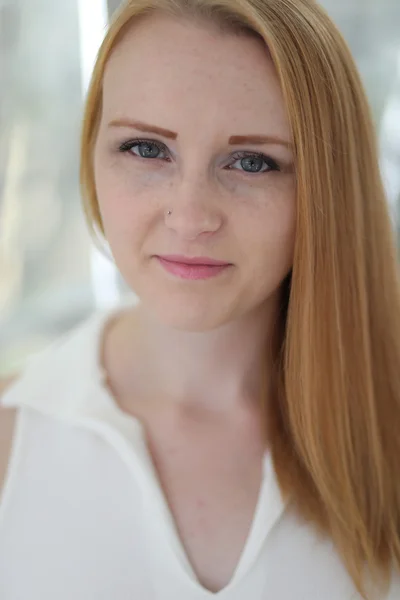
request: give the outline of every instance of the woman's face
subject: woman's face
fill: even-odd
[[[251,38],[222,33],[183,21],[156,15],[143,20],[133,26],[115,50],[107,65],[104,82],[103,110],[94,156],[96,189],[106,236],[118,267],[126,282],[158,319],[173,327],[195,331],[209,330],[260,309],[275,297],[280,285],[292,266],[295,229],[295,179],[289,127],[281,91],[273,65],[262,42]],[[229,264],[223,268],[172,274],[159,256],[182,255],[186,257],[208,257]]]

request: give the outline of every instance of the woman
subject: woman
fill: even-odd
[[[3,395],[3,490],[0,527],[0,598],[69,599],[208,599],[349,600],[353,598],[400,598],[400,386],[400,300],[395,245],[379,173],[373,128],[365,95],[347,47],[326,14],[311,0],[135,0],[125,3],[109,29],[95,67],[84,118],[81,177],[88,225],[107,240],[122,276],[141,300],[95,316],[35,358]]]

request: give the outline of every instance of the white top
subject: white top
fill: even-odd
[[[0,599],[6,600],[205,600],[214,597],[220,600],[355,600],[359,598],[330,541],[319,539],[310,527],[298,521],[291,510],[283,504],[269,455],[265,459],[264,479],[249,536],[232,580],[226,588],[215,594],[204,589],[197,580],[183,548],[148,452],[141,424],[119,409],[103,384],[103,376],[98,360],[100,339],[105,323],[114,311],[105,311],[94,316],[31,360],[21,377],[4,395],[2,404],[19,408],[9,469],[0,503]],[[400,578],[395,575],[389,595],[384,600],[400,600]]]

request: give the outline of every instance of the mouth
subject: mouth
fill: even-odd
[[[160,255],[159,258],[171,262],[182,264],[192,265],[211,266],[226,266],[230,263],[203,256],[195,257],[189,257],[181,255]]]
[[[173,275],[182,279],[197,280],[203,280],[218,276],[234,265],[206,257],[198,257],[192,258],[177,256],[156,256],[156,258],[165,271]]]

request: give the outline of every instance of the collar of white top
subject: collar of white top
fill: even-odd
[[[30,360],[22,375],[3,397],[3,405],[28,406],[50,416],[65,420],[98,433],[111,444],[132,471],[135,477],[143,478],[142,490],[147,490],[147,505],[150,509],[159,511],[165,536],[176,557],[176,567],[184,570],[192,578],[196,578],[178,535],[173,519],[160,485],[145,440],[145,435],[141,424],[138,420],[120,410],[104,384],[104,378],[99,359],[101,338],[108,320],[125,306],[119,306],[98,312],[82,324],[59,339]],[[270,453],[265,454],[263,479],[257,505],[249,535],[233,577],[228,587],[232,586],[244,576],[258,556],[269,533],[285,511],[287,504],[282,498]]]

